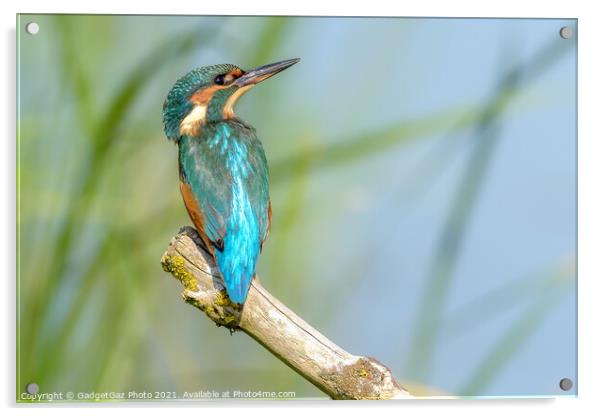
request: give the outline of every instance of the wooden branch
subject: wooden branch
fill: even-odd
[[[252,282],[243,308],[230,301],[212,257],[204,248],[196,230],[185,226],[172,240],[161,261],[164,269],[180,281],[184,287],[182,294],[185,301],[203,311],[217,324],[227,327],[232,331],[240,329],[257,341],[282,361],[333,399],[393,399],[410,397],[409,393],[398,384],[388,368],[373,358],[352,355],[330,341],[270,294],[260,283],[256,275]]]

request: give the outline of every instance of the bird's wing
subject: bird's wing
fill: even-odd
[[[206,146],[200,139],[183,136],[180,141],[179,158],[181,186],[182,195],[187,209],[195,226],[200,233],[204,233],[213,246],[222,250],[224,238],[227,230],[227,223],[231,210],[231,192],[229,179],[224,167],[217,156],[206,150]]]
[[[191,137],[183,136],[180,140],[180,169],[182,181],[181,188],[186,206],[197,229],[215,257],[230,297],[235,302],[240,303],[244,302],[262,244],[268,233],[270,205],[268,187],[268,166],[263,149],[253,130],[243,125],[238,126],[230,124],[218,123],[205,126],[203,137]]]
[[[266,239],[269,231],[271,216],[271,204],[269,196],[268,171],[268,165],[264,151],[260,141],[253,136],[253,140],[247,141],[248,153],[248,161],[250,169],[249,175],[244,179],[246,191],[249,197],[254,214],[258,221],[260,245]]]

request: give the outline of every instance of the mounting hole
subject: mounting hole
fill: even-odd
[[[559,384],[560,388],[564,391],[566,391],[570,390],[573,386],[573,381],[569,378],[564,378],[560,380]]]
[[[30,383],[26,385],[25,389],[28,394],[33,395],[37,394],[39,392],[39,388],[38,384],[34,383]]]
[[[34,22],[31,22],[26,24],[25,29],[28,34],[35,35],[39,32],[40,28],[38,24]]]
[[[573,32],[572,28],[568,26],[565,26],[560,29],[560,36],[564,39],[568,39],[572,37],[573,36]]]

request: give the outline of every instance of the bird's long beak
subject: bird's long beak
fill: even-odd
[[[235,82],[239,87],[256,84],[278,73],[300,61],[299,57],[266,65],[250,70],[237,79]]]

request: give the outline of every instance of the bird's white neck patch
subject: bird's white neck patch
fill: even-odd
[[[183,135],[194,136],[198,134],[199,127],[206,120],[207,106],[205,105],[195,105],[193,109],[189,113],[182,121],[180,124],[180,134]]]

